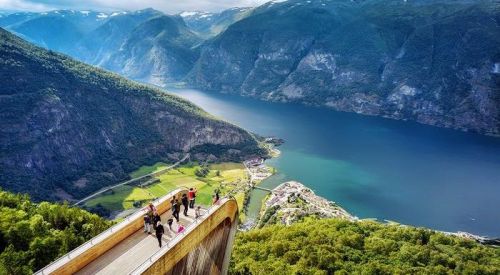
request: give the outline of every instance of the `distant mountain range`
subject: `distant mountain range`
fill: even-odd
[[[78,41],[72,48],[67,51],[71,56],[75,57],[84,62],[100,66],[109,63],[111,55],[117,52],[126,41],[130,34],[137,26],[154,17],[163,15],[161,12],[151,9],[134,12],[126,12],[114,13],[108,16],[107,20],[103,21],[99,26],[89,32]]]
[[[209,38],[214,36],[224,31],[228,27],[232,24],[242,19],[251,14],[252,8],[232,8],[218,13],[202,12],[183,12],[179,14],[183,19],[186,23],[186,25],[199,35],[204,38]]]
[[[427,124],[466,130],[500,136],[500,3],[496,1],[384,1],[380,0],[360,1],[341,0],[333,1],[302,1],[290,0],[270,2],[254,10],[251,15],[231,25],[227,30],[204,44],[200,57],[186,80],[192,86],[206,90],[220,91],[282,102],[299,102],[311,105],[332,107],[336,110],[408,120],[412,120]]]
[[[67,54],[84,62],[111,70],[133,79],[160,85],[183,78],[192,67],[198,56],[198,51],[191,49],[201,42],[200,38],[188,28],[180,16],[170,16],[153,9],[146,9],[133,12],[119,12],[105,13],[101,12],[64,10],[44,13],[15,13],[0,17],[0,26],[9,30],[35,44],[56,51]]]
[[[32,45],[0,28],[0,103],[2,110],[0,117],[0,186],[10,191],[28,193],[38,200],[70,199],[81,197],[104,186],[128,178],[128,173],[142,165],[159,161],[173,161],[190,152],[192,160],[216,159],[221,160],[238,160],[263,153],[252,135],[240,128],[212,117],[191,103],[169,94],[125,79],[116,75],[79,62],[65,56]]]
[[[41,13],[22,12],[4,15],[0,19],[0,26],[9,30],[17,34],[27,40],[43,47],[56,51],[66,53],[73,49],[76,43],[84,36],[105,22],[110,15],[106,13],[90,11],[59,10]]]
[[[317,0],[311,1],[288,0],[269,2],[257,8],[235,8],[220,13],[186,12],[171,16],[151,9],[117,14],[95,13],[87,23],[69,18],[81,18],[66,10],[63,22],[67,22],[59,36],[44,31],[28,32],[33,20],[39,20],[42,15],[32,13],[4,15],[0,19],[0,24],[38,44],[68,54],[88,63],[112,70],[130,78],[160,86],[173,82],[182,82],[191,87],[284,102],[298,102],[310,105],[331,107],[336,110],[400,119],[500,136],[500,4],[496,1],[441,0],[385,1]],[[52,20],[38,21],[37,27],[51,29]],[[81,33],[81,40],[76,39],[74,33]]]
[[[189,71],[198,58],[198,51],[194,49],[202,40],[186,26],[181,17],[162,15],[153,10],[145,12],[121,15],[111,19],[86,38],[81,44],[84,51],[79,50],[71,55],[76,56],[81,52],[86,52],[87,56],[78,58],[84,61],[94,57],[102,57],[92,62],[104,68],[117,72],[129,78],[162,86],[166,83],[181,80]],[[96,38],[95,33],[103,34],[101,38],[108,39],[110,43],[95,43]],[[91,45],[99,45],[97,51]]]

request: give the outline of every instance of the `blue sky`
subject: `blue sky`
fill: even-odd
[[[233,7],[239,7],[256,6],[269,0],[0,0],[0,10],[37,11],[44,11],[58,9],[75,9],[82,10],[86,9],[99,11],[120,10],[136,10],[150,7],[168,13],[176,13],[182,11],[218,11]]]

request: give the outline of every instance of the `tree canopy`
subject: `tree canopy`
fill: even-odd
[[[230,268],[230,274],[425,274],[500,274],[500,249],[481,245],[476,242],[426,229],[396,225],[388,225],[375,222],[353,222],[337,219],[318,219],[308,218],[291,226],[273,225],[238,234],[235,243]]]
[[[40,269],[57,258],[65,254],[109,227],[111,223],[96,215],[75,207],[71,207],[67,204],[58,204],[43,202],[38,204],[31,202],[29,196],[16,194],[0,190],[0,275],[7,274],[28,274]]]

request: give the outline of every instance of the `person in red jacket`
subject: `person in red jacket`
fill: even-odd
[[[152,202],[151,202],[148,204],[147,211],[151,211],[153,213],[157,211],[156,207],[154,206]]]
[[[189,204],[189,208],[193,209],[194,208],[196,195],[197,189],[193,188],[190,188],[188,194]]]

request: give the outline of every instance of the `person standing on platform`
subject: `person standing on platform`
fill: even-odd
[[[152,202],[150,202],[148,206],[148,211],[152,211],[150,212],[153,213],[157,211],[156,207],[154,206]]]
[[[151,221],[149,213],[146,213],[143,218],[144,220],[144,232],[150,234],[151,232]]]
[[[157,239],[158,239],[160,249],[162,246],[162,236],[164,233],[164,228],[161,222],[157,222],[155,231]]]
[[[171,201],[170,200],[172,212],[174,209],[174,205],[176,198],[174,195]]]
[[[195,211],[195,218],[199,218],[201,215],[201,207],[199,206],[198,205]]]
[[[220,198],[219,191],[220,193],[219,189],[217,189],[214,191],[214,195],[212,196],[213,200],[213,204],[217,204],[219,201]]]
[[[175,199],[172,205],[172,212],[173,210],[172,214],[176,220],[178,222],[179,222],[179,218],[180,206],[178,200],[179,199]]]
[[[220,190],[218,189],[216,189],[215,192],[216,201],[219,201],[220,197]]]
[[[153,218],[152,222],[154,226],[155,225],[159,222],[161,222],[161,218],[159,214],[157,213],[159,212],[155,212]]]
[[[172,217],[168,219],[167,222],[168,225],[170,230],[172,230],[173,218],[174,217]]]
[[[194,208],[196,195],[197,189],[195,188],[190,188],[188,193],[189,203],[189,208]]]
[[[188,198],[186,194],[183,194],[181,200],[182,204],[184,207],[183,212],[184,216],[188,216],[188,204],[189,206]]]

